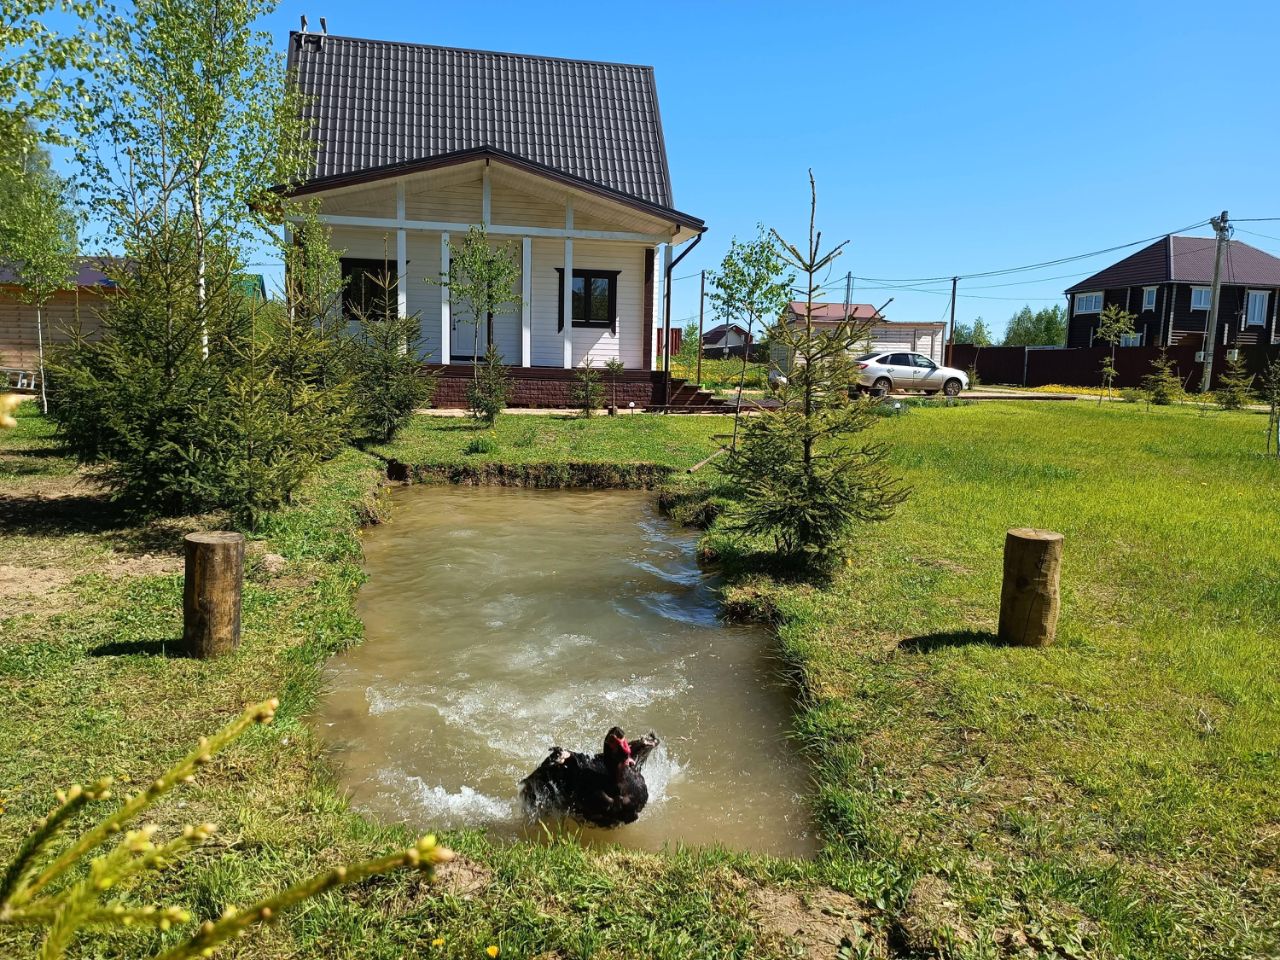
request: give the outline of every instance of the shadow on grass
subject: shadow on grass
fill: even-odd
[[[897,646],[901,651],[915,653],[927,653],[940,649],[977,645],[997,647],[1005,645],[994,631],[974,630],[962,630],[960,631],[941,632],[902,639]]]
[[[160,657],[170,659],[188,659],[182,638],[176,639],[111,641],[89,649],[87,655],[93,657],[142,656]]]
[[[16,494],[0,493],[0,536],[57,537],[87,534],[101,536],[115,548],[128,553],[177,554],[182,552],[182,534],[185,529],[206,528],[206,524],[180,518],[141,519],[105,494],[97,492],[48,494],[39,492]]]

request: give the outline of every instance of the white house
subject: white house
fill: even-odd
[[[318,145],[310,170],[287,194],[315,202],[320,219],[330,225],[351,290],[369,272],[387,269],[402,280],[397,287],[401,313],[421,315],[423,361],[443,374],[436,402],[459,404],[477,340],[482,354],[490,339],[513,370],[516,406],[566,403],[575,367],[619,358],[627,368],[625,397],[642,405],[661,401],[664,387],[652,367],[664,317],[662,294],[678,247],[701,238],[703,221],[674,209],[653,68],[342,37],[304,32],[290,34],[288,58]],[[493,243],[508,245],[521,269],[518,307],[475,324],[451,305],[446,278],[451,246],[473,225],[483,225]]]

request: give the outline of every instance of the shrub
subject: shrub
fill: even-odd
[[[1145,399],[1146,395],[1143,391],[1136,388],[1125,387],[1120,390],[1120,395],[1122,400],[1127,403],[1138,403]]]
[[[1254,377],[1246,372],[1245,363],[1237,351],[1235,358],[1228,358],[1225,370],[1219,381],[1219,387],[1215,394],[1216,401],[1223,410],[1239,410],[1253,401],[1253,387]]]
[[[491,342],[484,355],[483,362],[478,365],[473,379],[468,386],[468,403],[475,417],[492,426],[506,406],[510,395],[511,382],[503,361],[495,346]]]
[[[189,233],[172,229],[156,237],[147,250],[131,251],[132,268],[116,277],[117,289],[101,310],[102,338],[94,343],[79,336],[53,355],[50,367],[51,416],[65,445],[81,462],[98,465],[98,477],[116,500],[141,513],[184,513],[219,505],[226,500],[215,451],[226,438],[213,407],[239,358],[236,344],[243,339],[246,305],[230,284],[231,271],[224,266],[208,269],[205,303],[197,303],[195,248]]]
[[[473,438],[464,449],[464,453],[470,455],[491,455],[497,453],[500,447],[495,437],[488,435],[482,435]]]
[[[1152,373],[1143,378],[1142,385],[1148,396],[1149,401],[1154,405],[1169,405],[1181,400],[1184,395],[1182,382],[1174,370],[1172,361],[1169,357],[1166,350],[1162,349],[1158,358],[1152,361]]]
[[[229,509],[240,522],[253,527],[264,512],[286,502],[316,464],[338,451],[346,435],[348,395],[340,338],[334,324],[324,322],[325,297],[313,290],[290,290],[286,306],[258,303],[246,295],[236,277],[234,257],[205,244],[203,271],[197,271],[196,245],[188,231],[175,227],[156,233],[116,277],[117,289],[102,311],[103,337],[95,342],[78,336],[53,358],[51,416],[64,443],[81,462],[97,466],[97,475],[117,501],[140,514],[179,514],[211,509]],[[196,276],[204,276],[203,298],[197,294]]]
[[[602,404],[603,391],[600,385],[600,374],[587,360],[576,369],[575,382],[571,392],[571,402],[580,409],[584,418],[590,418],[595,410]]]
[[[61,960],[83,927],[116,930],[167,930],[193,922],[191,913],[183,907],[130,906],[122,894],[144,874],[161,871],[208,841],[216,829],[212,824],[188,825],[176,837],[159,845],[153,841],[157,829],[152,825],[125,831],[126,827],[173,789],[194,779],[212,757],[254,725],[272,722],[277,704],[274,700],[249,707],[238,719],[211,738],[201,740],[192,752],[141,790],[131,793],[110,813],[51,860],[45,856],[51,844],[86,808],[110,798],[111,778],[100,779],[86,788],[77,785],[57,794],[57,805],[24,840],[0,878],[0,923],[46,928],[40,958]],[[204,921],[186,940],[157,955],[169,960],[187,960],[212,956],[221,946],[285,910],[339,886],[407,867],[431,873],[437,864],[453,859],[453,853],[427,835],[408,848],[381,858],[325,871],[242,909],[225,911],[220,919]],[[48,886],[84,864],[88,869],[86,877],[50,893]],[[116,844],[104,854],[96,853],[118,836]]]
[[[418,408],[430,402],[437,385],[436,377],[424,375],[421,362],[421,323],[419,314],[400,316],[398,306],[397,281],[387,271],[371,279],[374,292],[374,305],[351,310],[354,329],[347,353],[347,365],[351,380],[353,421],[352,438],[358,443],[390,441],[409,420]]]

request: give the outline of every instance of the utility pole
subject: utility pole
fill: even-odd
[[[851,272],[847,272],[846,277],[846,286],[844,302],[844,323],[847,324],[850,316],[851,302],[852,281]]]
[[[954,332],[958,277],[953,277],[951,281],[952,285],[950,307],[950,324],[947,338],[946,365],[951,366],[953,362]]]
[[[1220,293],[1222,255],[1232,233],[1227,211],[1223,210],[1219,217],[1210,218],[1217,238],[1214,269],[1211,290],[1211,304],[1205,332],[1203,373],[1201,392],[1208,392],[1211,384],[1213,357],[1216,346],[1216,340]]]
[[[705,269],[700,272],[700,300],[698,330],[697,363],[695,382],[700,388],[702,383],[703,333],[705,298]],[[728,330],[726,325],[725,337],[727,345],[728,335]]]

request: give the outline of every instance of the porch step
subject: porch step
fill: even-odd
[[[682,379],[672,378],[670,393],[666,406],[656,405],[649,408],[655,410],[665,410],[672,413],[687,413],[720,411],[729,405],[722,399],[714,397],[711,391],[705,390]]]

